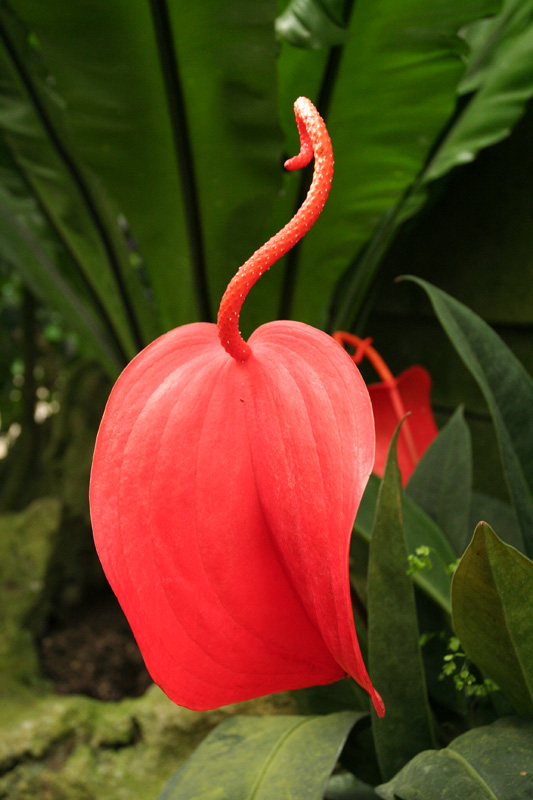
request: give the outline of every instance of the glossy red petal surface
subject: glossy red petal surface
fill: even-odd
[[[373,425],[369,400],[358,372],[347,355],[326,335],[299,323],[270,323],[251,336],[252,356],[245,362],[236,362],[220,346],[215,325],[195,324],[176,329],[153,343],[128,366],[113,389],[98,436],[91,480],[91,510],[96,546],[107,576],[127,616],[153,678],[174,701],[191,708],[206,709],[276,691],[331,682],[348,673],[373,693],[359,650],[353,625],[348,579],[348,545],[355,512],[373,462]]]
[[[412,366],[403,372],[395,379],[394,384],[381,383],[371,384],[368,388],[372,403],[376,428],[376,451],[374,471],[379,477],[383,475],[389,447],[394,431],[404,413],[411,412],[402,426],[398,441],[397,455],[403,486],[407,483],[418,461],[437,435],[438,431],[431,407],[430,395],[432,382],[429,373],[422,366]],[[400,395],[403,410],[400,415],[393,401],[393,386]]]

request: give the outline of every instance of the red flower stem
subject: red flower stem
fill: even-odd
[[[243,340],[239,331],[239,316],[244,299],[253,285],[274,263],[288,252],[310,229],[324,207],[329,191],[333,174],[333,156],[331,142],[325,124],[310,100],[301,96],[296,100],[294,107],[300,138],[300,151],[298,155],[286,161],[285,166],[289,171],[307,166],[314,154],[315,161],[313,179],[306,198],[294,217],[243,264],[230,282],[222,298],[217,318],[218,334],[222,345],[231,356],[240,362],[246,360],[251,352],[250,346]]]
[[[403,401],[397,387],[397,381],[381,356],[371,345],[372,339],[363,339],[353,334],[343,331],[338,331],[333,334],[333,338],[343,347],[345,343],[355,348],[355,352],[352,356],[355,363],[359,363],[366,356],[383,382],[389,387],[391,400],[398,422],[404,418],[407,413],[404,406]],[[419,460],[412,434],[408,416],[403,422],[402,431],[412,462],[413,469]]]

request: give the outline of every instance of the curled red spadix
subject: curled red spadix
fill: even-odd
[[[197,323],[175,329],[148,346],[125,369],[111,393],[98,435],[91,477],[90,500],[95,542],[104,571],[126,614],[152,677],[175,703],[200,710],[279,691],[332,682],[349,675],[368,691],[379,714],[384,714],[383,702],[370,683],[354,630],[348,573],[348,548],[354,518],[374,461],[374,428],[369,394],[351,358],[325,333],[298,322],[279,321],[260,326],[245,343],[238,330],[239,309],[253,282],[308,231],[326,202],[333,171],[332,146],[323,121],[310,101],[299,97],[294,106],[301,139],[301,153],[287,162],[288,168],[302,167],[315,155],[315,172],[308,196],[295,217],[244,264],[229,285],[221,303],[217,324]]]

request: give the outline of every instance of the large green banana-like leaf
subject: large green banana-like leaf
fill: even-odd
[[[458,110],[439,139],[438,144],[434,144],[429,158],[420,164],[420,169],[411,186],[394,206],[391,201],[390,207],[352,268],[350,280],[343,287],[344,295],[338,307],[333,324],[337,327],[349,327],[357,317],[364,299],[364,290],[375,276],[381,258],[399,225],[418,211],[425,200],[428,185],[457,166],[473,160],[481,149],[497,142],[509,134],[523,113],[527,102],[533,93],[533,0],[506,0],[500,13],[492,19],[479,21],[466,28],[464,35],[471,48],[467,61],[467,69],[457,88],[458,94],[462,96]],[[465,10],[469,4],[464,3],[460,6]]]
[[[80,333],[80,345],[84,354],[96,358],[110,375],[116,375],[123,363],[123,356],[113,331],[105,327],[105,315],[99,305],[98,300],[90,290],[69,254],[61,245],[40,209],[33,194],[29,190],[6,151],[0,149],[0,236],[2,257],[21,274],[29,288],[49,306],[59,308],[68,324]]]
[[[67,4],[54,0],[18,0],[11,14],[2,3],[4,80],[0,91],[0,131],[51,227],[72,258],[76,280],[88,285],[102,313],[102,327],[118,340],[123,359],[168,327],[199,318],[212,318],[226,283],[240,264],[290,216],[307,179],[288,175],[282,185],[282,125],[291,151],[298,146],[291,105],[298,94],[311,96],[326,114],[333,139],[337,166],[332,193],[324,215],[287,267],[265,277],[244,309],[243,330],[276,315],[281,294],[281,314],[324,324],[327,302],[340,276],[375,233],[364,253],[367,263],[345,292],[338,319],[347,320],[375,273],[379,257],[399,221],[417,204],[399,200],[417,195],[413,189],[454,109],[457,87],[464,70],[460,57],[467,45],[456,33],[466,25],[480,69],[466,72],[478,95],[497,65],[489,45],[481,27],[472,33],[472,23],[498,9],[500,0],[424,0],[363,0],[345,5],[333,0],[322,0],[318,17],[312,0],[290,4],[284,19],[289,21],[297,9],[303,25],[313,32],[313,45],[337,42],[327,33],[325,18],[347,33],[345,45],[321,50],[299,50],[283,42],[277,61],[274,22],[277,3],[260,0],[184,4],[174,0],[113,1],[88,0]],[[144,269],[136,268],[124,242],[133,235]],[[31,138],[19,125],[22,112],[32,125]],[[34,65],[38,60],[47,66],[48,75]]]
[[[16,11],[36,37],[44,60],[54,76],[57,90],[67,103],[65,118],[80,157],[98,175],[125,216],[139,248],[156,301],[159,332],[196,318],[211,318],[224,287],[238,267],[269,234],[268,220],[280,181],[281,135],[276,115],[274,19],[277,5],[263,0],[234,0],[230,3],[201,0],[193,4],[170,0],[113,1],[93,0],[66,4],[57,0],[19,0]]]
[[[50,80],[38,55],[19,20],[3,5],[0,9],[0,135],[24,179],[38,200],[41,209],[51,227],[62,240],[79,272],[99,302],[104,322],[115,330],[124,358],[131,357],[142,343],[146,317],[143,313],[144,300],[139,283],[131,267],[128,249],[117,222],[117,217],[96,179],[75,157],[73,145],[62,123],[63,111],[59,97],[50,89]]]
[[[498,0],[451,0],[445,3],[434,0],[359,0],[353,6],[347,38],[334,81],[329,88],[330,101],[327,119],[335,154],[336,172],[330,197],[320,224],[307,236],[301,248],[301,260],[305,270],[305,282],[300,278],[295,294],[294,316],[307,321],[322,322],[325,303],[340,276],[376,228],[385,212],[396,205],[420,172],[455,107],[456,89],[464,70],[460,56],[466,52],[466,44],[457,34],[462,27],[499,9]]]
[[[426,180],[431,181],[444,174],[457,164],[472,161],[481,149],[506,137],[522,114],[526,103],[532,95],[533,25],[533,0],[505,0],[501,14],[472,27],[466,35],[471,48],[467,72],[459,86],[459,93],[463,95],[472,94],[472,98],[448,134],[426,170]]]

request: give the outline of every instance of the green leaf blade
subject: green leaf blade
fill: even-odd
[[[233,717],[220,724],[204,741],[192,756],[170,781],[160,796],[159,800],[229,800],[276,800],[282,797],[297,797],[302,800],[321,800],[329,778],[350,730],[361,715],[347,711],[325,716],[311,717],[282,716],[276,717]]]
[[[499,3],[492,0],[441,3],[424,0],[358,0],[354,6],[326,121],[332,139],[336,170],[331,192],[319,224],[311,230],[302,244],[300,258],[305,267],[306,281],[300,281],[295,296],[294,317],[313,324],[323,324],[325,317],[324,298],[329,298],[339,278],[379,226],[384,215],[398,204],[425,165],[437,137],[455,109],[456,88],[464,69],[461,60],[465,47],[457,33],[463,25],[498,10]],[[335,327],[346,328],[349,311],[360,301],[366,287],[361,286],[361,291],[346,296],[347,314],[339,314]],[[316,289],[311,296],[306,290],[307,281],[311,281]]]
[[[531,599],[533,595],[533,562],[499,539],[488,525],[482,522],[477,527],[472,541],[457,568],[452,584],[453,625],[466,653],[486,675],[494,680],[521,714],[533,716],[533,620],[531,612]]]
[[[523,800],[533,795],[533,752],[531,745],[533,734],[533,723],[529,720],[512,717],[499,720],[491,725],[478,728],[461,735],[443,750],[420,753],[389,782],[376,788],[376,793],[384,800],[440,800],[495,800]]]
[[[415,584],[443,609],[447,615],[451,615],[450,589],[451,585],[451,577],[447,567],[455,561],[456,556],[445,535],[429,516],[408,496],[404,494],[402,501],[402,513],[408,553],[413,554],[419,546],[428,546],[433,554],[431,569],[422,570],[413,576]],[[380,484],[379,477],[371,475],[358,511],[354,531],[366,541],[370,543]]]
[[[437,179],[457,165],[472,161],[480,150],[497,142],[509,135],[514,125],[523,114],[527,103],[533,94],[533,72],[531,67],[533,56],[533,2],[529,0],[508,0],[504,3],[501,13],[483,25],[482,32],[472,42],[472,51],[469,57],[469,68],[458,89],[461,94],[477,90],[429,164],[424,177],[424,184]]]
[[[36,35],[60,91],[69,103],[68,125],[82,157],[103,183],[126,217],[143,260],[155,298],[160,332],[206,316],[207,294],[213,316],[227,283],[240,266],[273,232],[267,226],[280,189],[282,140],[276,108],[276,42],[273,28],[277,3],[254,0],[222,4],[212,0],[201,0],[193,5],[171,2],[130,3],[126,0],[66,5],[54,0],[45,7],[37,0],[22,0],[16,9]],[[270,310],[275,310],[277,297],[270,297]],[[178,89],[182,103],[175,104]]]
[[[528,555],[533,555],[533,450],[530,445],[533,440],[533,380],[513,354],[489,326],[465,306],[430,284],[416,277],[409,276],[405,278],[411,280],[425,290],[444,329],[461,358],[477,382],[484,396],[492,416],[498,440],[503,467],[510,495],[524,539]]]
[[[457,555],[461,555],[467,546],[470,532],[469,528],[472,487],[472,452],[470,434],[464,418],[463,410],[460,406],[419,461],[406,487],[406,492],[437,524],[445,532]]]
[[[392,442],[380,491],[370,546],[368,578],[369,654],[369,671],[374,684],[382,695],[387,712],[382,720],[372,715],[373,733],[380,770],[384,779],[390,778],[417,753],[433,745],[433,729],[419,644],[419,634],[413,584],[407,573],[408,563],[401,508],[402,491],[400,474],[396,461],[396,441],[400,428],[398,427]]]

